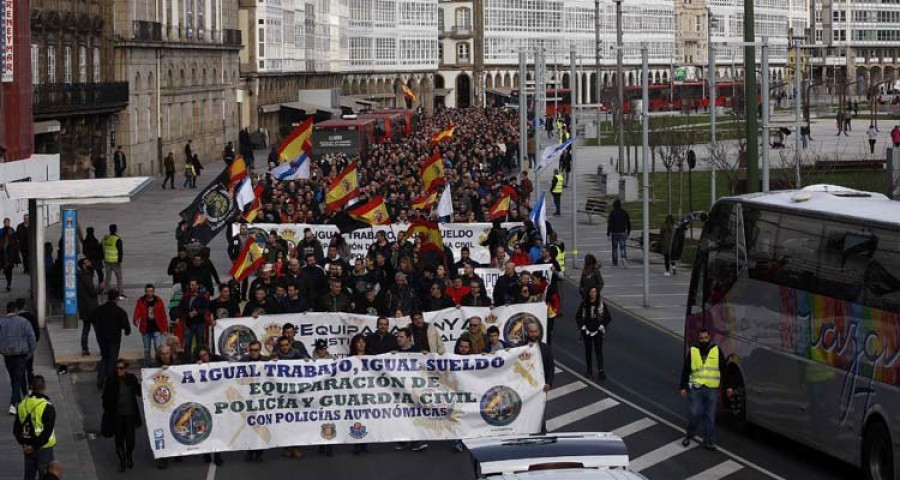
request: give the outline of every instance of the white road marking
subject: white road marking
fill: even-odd
[[[611,433],[621,438],[624,438],[658,424],[654,420],[645,417],[636,421],[613,430]]]
[[[734,461],[728,460],[696,475],[690,477],[686,480],[718,480],[734,473],[743,468],[740,464]]]
[[[546,400],[549,401],[559,398],[563,396],[577,391],[587,387],[587,385],[580,381],[577,381],[552,389],[547,394]]]
[[[210,463],[210,464],[208,472],[206,476],[206,480],[215,480],[217,466],[214,462]]]
[[[603,392],[619,402],[632,408],[640,412],[646,416],[656,421],[680,432],[684,432],[684,427],[676,425],[642,407],[617,395],[593,381],[585,377],[566,365],[559,363],[556,365],[596,389]],[[743,465],[748,466],[773,479],[778,480],[786,480],[786,479],[749,460],[726,449],[720,447],[718,451]]]
[[[546,421],[546,427],[547,431],[555,431],[565,426],[618,405],[619,402],[611,398],[605,398],[605,399],[566,413],[550,419]]]
[[[680,438],[672,442],[630,461],[629,468],[636,472],[640,472],[688,450],[695,448],[698,445],[692,441],[688,447],[681,446],[682,439]]]

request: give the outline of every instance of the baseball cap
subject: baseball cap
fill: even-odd
[[[322,339],[317,339],[314,344],[314,348],[317,350],[323,349],[327,349],[327,344],[326,340]]]

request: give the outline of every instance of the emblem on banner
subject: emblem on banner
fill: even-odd
[[[522,408],[522,401],[518,393],[509,387],[500,385],[493,387],[486,392],[482,397],[480,403],[480,411],[483,419],[488,425],[500,427],[509,425],[515,421],[521,412]]]
[[[320,435],[322,439],[328,440],[333,440],[336,436],[336,427],[335,423],[326,423],[321,425]]]
[[[189,402],[180,405],[173,411],[170,417],[170,430],[176,441],[185,445],[195,445],[200,443],[207,439],[211,433],[213,424],[212,417],[208,409],[199,403]]]
[[[518,357],[519,360],[524,361],[528,361],[532,358],[532,354],[526,351],[526,352],[521,353]]]
[[[279,324],[273,323],[265,326],[264,341],[262,342],[269,353],[275,352],[277,347],[277,341],[282,335],[282,326]]]
[[[153,383],[150,388],[150,394],[152,401],[151,405],[156,408],[163,409],[169,408],[174,401],[175,397],[175,391],[174,386],[170,380],[169,376],[163,373],[158,373],[152,377]]]
[[[349,432],[350,436],[355,439],[361,439],[365,437],[368,433],[366,427],[359,422],[356,422],[350,427]]]
[[[218,350],[220,354],[233,361],[236,360],[246,353],[249,345],[252,341],[256,340],[256,336],[251,329],[243,325],[233,325],[225,329],[226,330],[219,336],[218,343]]]
[[[521,312],[513,315],[506,321],[503,331],[503,336],[505,341],[514,345],[518,345],[524,342],[526,338],[527,327],[532,323],[538,324],[540,338],[543,338],[543,327],[537,317],[527,312]]]

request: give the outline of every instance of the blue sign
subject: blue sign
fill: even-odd
[[[64,281],[64,313],[67,317],[68,315],[77,316],[77,298],[76,275],[77,251],[77,211],[72,209],[63,209],[62,215],[63,255]]]

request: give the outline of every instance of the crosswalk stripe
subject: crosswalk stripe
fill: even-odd
[[[636,421],[613,430],[611,433],[621,438],[623,438],[641,431],[657,424],[654,420],[645,417]]]
[[[610,397],[605,399],[566,413],[550,419],[546,421],[546,427],[548,431],[554,431],[565,426],[618,405],[620,403]]]
[[[563,370],[558,367],[555,367],[554,372],[555,374],[559,374],[563,373]]]
[[[682,438],[676,440],[657,449],[647,453],[640,457],[631,461],[629,465],[630,469],[636,472],[640,472],[664,461],[678,454],[696,447],[697,443],[693,442],[687,447],[681,445]]]
[[[586,384],[580,381],[576,381],[571,383],[555,388],[549,391],[545,400],[550,401],[556,399],[568,394],[575,392],[584,388],[586,388]]]
[[[734,473],[743,468],[743,466],[732,460],[728,460],[707,470],[693,476],[686,480],[718,480]]]

